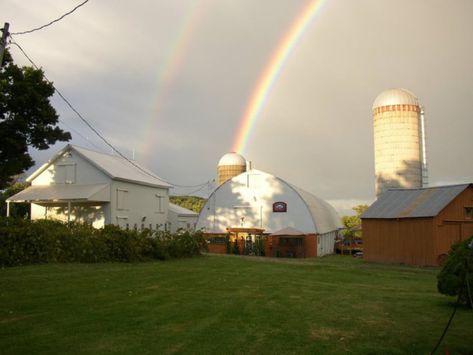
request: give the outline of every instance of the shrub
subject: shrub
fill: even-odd
[[[154,259],[163,260],[170,258],[190,257],[199,254],[202,249],[206,248],[206,244],[201,232],[185,232],[174,234],[167,232],[161,232],[125,230],[113,225],[108,225],[101,229],[95,229],[90,225],[72,223],[68,225],[57,221],[47,220],[30,221],[26,220],[9,218],[0,218],[0,266],[11,266],[29,264],[53,262],[136,262]]]
[[[469,246],[473,241],[473,237],[472,237],[462,242],[454,244],[444,264],[442,269],[437,277],[438,281],[437,286],[439,292],[446,295],[454,296],[458,296],[459,302],[466,303],[468,299],[467,279],[469,283],[471,292],[473,292],[473,249]]]

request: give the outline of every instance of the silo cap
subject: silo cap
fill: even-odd
[[[234,152],[231,152],[226,154],[219,160],[218,165],[218,166],[237,165],[242,166],[246,166],[246,160],[243,156],[239,154]]]
[[[374,102],[372,107],[373,109],[379,107],[392,105],[403,104],[407,104],[411,105],[420,106],[418,98],[414,94],[408,90],[400,88],[392,89],[386,90],[377,96]]]

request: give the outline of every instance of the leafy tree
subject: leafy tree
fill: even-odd
[[[27,183],[17,182],[10,186],[0,193],[0,216],[6,216],[6,202],[5,202],[7,198],[12,196],[25,189],[28,185]],[[10,216],[15,217],[24,217],[30,213],[30,203],[14,203],[10,205]]]
[[[452,245],[451,250],[443,265],[443,267],[437,277],[438,282],[437,285],[438,291],[443,294],[458,297],[460,303],[468,303],[473,302],[473,236],[463,242]]]
[[[350,238],[361,237],[361,231],[357,230],[361,225],[361,215],[368,209],[368,205],[363,204],[352,207],[354,208],[351,208],[355,211],[355,215],[351,216],[342,216],[342,223],[344,227],[345,231],[345,237]]]
[[[54,93],[54,88],[52,84],[45,80],[43,71],[29,67],[19,67],[15,65],[9,52],[5,50],[3,66],[0,70],[0,189],[3,189],[12,182],[12,177],[23,172],[35,164],[28,151],[28,147],[44,150],[57,141],[67,141],[71,139],[71,135],[57,127],[58,116],[49,99]]]
[[[193,211],[199,213],[205,204],[207,200],[203,198],[195,196],[170,196],[170,202]]]

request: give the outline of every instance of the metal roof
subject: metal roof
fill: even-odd
[[[365,219],[373,218],[386,219],[411,218],[426,217],[432,217],[438,215],[451,201],[472,184],[460,184],[458,185],[443,186],[415,189],[396,189],[388,190],[381,195],[368,209],[361,217]]]
[[[324,234],[342,228],[341,220],[338,214],[334,208],[328,203],[324,200],[302,189],[291,184],[288,184],[297,192],[304,202],[308,208],[312,216],[316,229],[317,233]]]
[[[239,154],[234,152],[230,152],[221,157],[221,158],[218,163],[218,166],[236,165],[241,166],[246,166],[246,160],[243,156]]]
[[[65,153],[69,151],[74,151],[88,161],[98,169],[107,175],[112,179],[126,181],[141,184],[168,188],[172,186],[165,182],[154,173],[134,162],[133,163],[119,156],[115,156],[93,151],[80,147],[68,144],[51,158],[51,159],[37,170],[30,176],[26,180],[30,182],[39,175]]]
[[[169,203],[169,210],[170,210],[178,214],[178,215],[189,216],[198,216],[198,213],[197,213],[193,211],[182,207],[172,203]]]
[[[284,228],[271,234],[273,236],[305,236],[306,234],[294,228],[290,227],[285,227],[287,228]]]
[[[419,101],[417,97],[413,93],[408,90],[400,88],[398,89],[389,89],[384,91],[377,96],[372,106],[373,109],[377,107],[392,105],[403,104],[408,104],[416,106],[419,106]]]
[[[49,185],[43,186],[39,185],[31,186],[20,192],[10,197],[5,201],[9,202],[31,202],[80,201],[109,202],[110,200],[110,192],[108,184],[81,185],[69,184],[59,184],[57,185]]]

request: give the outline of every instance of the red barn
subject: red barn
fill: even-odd
[[[396,189],[385,191],[369,208],[361,217],[364,243],[364,260],[388,263],[397,263],[426,266],[439,265],[448,253],[452,244],[466,239],[473,236],[473,183],[457,185],[415,189]]]

